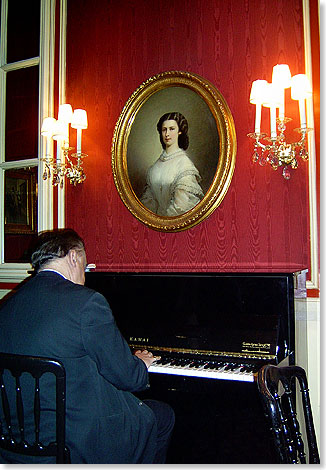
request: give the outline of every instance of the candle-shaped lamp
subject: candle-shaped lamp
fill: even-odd
[[[287,64],[278,64],[273,67],[272,78],[272,82],[275,87],[279,89],[280,97],[279,117],[280,121],[284,121],[285,114],[284,95],[284,89],[291,87],[291,75],[289,67]]]
[[[67,142],[68,140],[68,128],[66,123],[61,121],[57,120],[55,124],[55,125],[52,138],[57,141],[57,163],[60,164],[61,162],[61,148],[62,142]]]
[[[71,127],[77,129],[77,156],[80,156],[82,152],[81,151],[81,137],[82,129],[87,129],[88,125],[87,118],[87,114],[85,110],[81,109],[75,109],[73,115],[71,123]]]
[[[291,99],[299,101],[300,125],[301,129],[306,129],[307,127],[305,108],[305,100],[310,97],[311,97],[312,93],[312,88],[308,78],[305,74],[299,74],[292,77],[291,84]]]
[[[59,107],[58,117],[58,121],[65,124],[66,128],[65,132],[67,136],[65,140],[64,145],[67,149],[69,146],[69,125],[71,122],[73,114],[72,106],[69,104],[61,104]]]
[[[52,117],[45,117],[43,121],[41,129],[41,135],[45,137],[46,137],[46,153],[45,151],[47,163],[49,161],[50,153],[50,140],[53,135],[54,129],[55,129],[56,119]]]
[[[250,96],[250,103],[256,105],[255,126],[255,134],[260,134],[261,120],[261,107],[264,100],[265,94],[265,90],[267,85],[267,81],[265,80],[255,80],[252,84],[252,86]]]
[[[270,108],[270,119],[271,139],[275,141],[277,137],[276,126],[276,108],[280,108],[282,101],[282,95],[281,95],[278,87],[275,87],[273,83],[267,83],[265,91],[265,98],[263,102],[263,106]]]

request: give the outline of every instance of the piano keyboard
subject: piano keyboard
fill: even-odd
[[[148,369],[150,373],[157,373],[195,377],[214,379],[250,382],[254,382],[255,367],[248,364],[235,363],[222,361],[210,361],[191,359],[183,359],[163,358],[154,362]]]

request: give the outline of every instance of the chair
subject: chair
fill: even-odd
[[[48,358],[0,353],[0,378],[2,413],[5,422],[0,422],[0,448],[25,456],[55,456],[57,464],[70,463],[69,449],[65,445],[65,404],[66,382],[64,366],[60,362]],[[42,416],[40,393],[40,377],[47,372],[55,375],[56,425],[52,435],[56,437],[54,442],[44,446],[40,441],[40,427]],[[22,388],[22,382],[21,377],[23,373],[30,373],[31,382],[34,387],[33,397],[29,397],[34,416],[34,441],[31,445],[25,439],[25,427],[24,402],[26,397]],[[15,397],[9,395],[10,381],[14,383]],[[10,406],[10,402],[15,402],[16,406]],[[14,423],[18,423],[17,433]]]
[[[271,429],[278,456],[281,464],[289,464],[306,463],[306,457],[304,447],[304,443],[301,435],[298,421],[296,417],[295,398],[296,378],[300,385],[301,397],[300,404],[302,403],[303,408],[309,454],[309,464],[314,463],[320,463],[311,407],[307,380],[305,372],[303,368],[296,366],[291,366],[279,367],[269,364],[262,367],[258,373],[258,388],[262,401],[265,413],[271,425]]]

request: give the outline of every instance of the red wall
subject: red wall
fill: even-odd
[[[278,63],[288,63],[292,74],[305,73],[303,43],[302,0],[186,0],[171,2],[160,0],[82,0],[68,2],[67,84],[67,101],[74,107],[84,107],[88,111],[89,128],[83,132],[83,150],[90,155],[83,161],[88,179],[81,185],[67,188],[66,225],[75,228],[86,241],[89,262],[94,262],[100,270],[129,271],[154,270],[216,270],[241,271],[296,270],[309,267],[309,236],[307,163],[301,162],[289,181],[285,181],[280,172],[251,163],[253,145],[246,133],[253,132],[255,108],[248,101],[252,81],[258,78],[271,80],[272,67]],[[224,96],[232,112],[236,128],[238,149],[234,174],[230,187],[221,205],[205,220],[193,228],[177,233],[156,232],[144,226],[125,208],[114,185],[111,166],[111,145],[115,124],[126,101],[136,88],[149,77],[168,70],[181,70],[198,74],[213,83]],[[296,105],[290,109],[290,113],[297,112]],[[289,138],[294,139],[295,135],[289,132]]]

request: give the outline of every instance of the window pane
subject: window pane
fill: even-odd
[[[9,170],[5,170],[5,223],[4,227],[5,237],[5,262],[29,262],[30,258],[30,250],[31,244],[37,236],[37,167],[34,168]]]
[[[30,0],[26,1],[16,0],[8,0],[8,7],[7,34],[7,63],[15,62],[21,60],[39,56],[40,17],[40,0]]]
[[[21,160],[28,158],[36,158],[38,155],[38,110],[39,70],[39,66],[34,66],[28,68],[12,71],[7,73],[7,89],[6,112],[6,133],[5,137],[6,149],[5,161]]]

